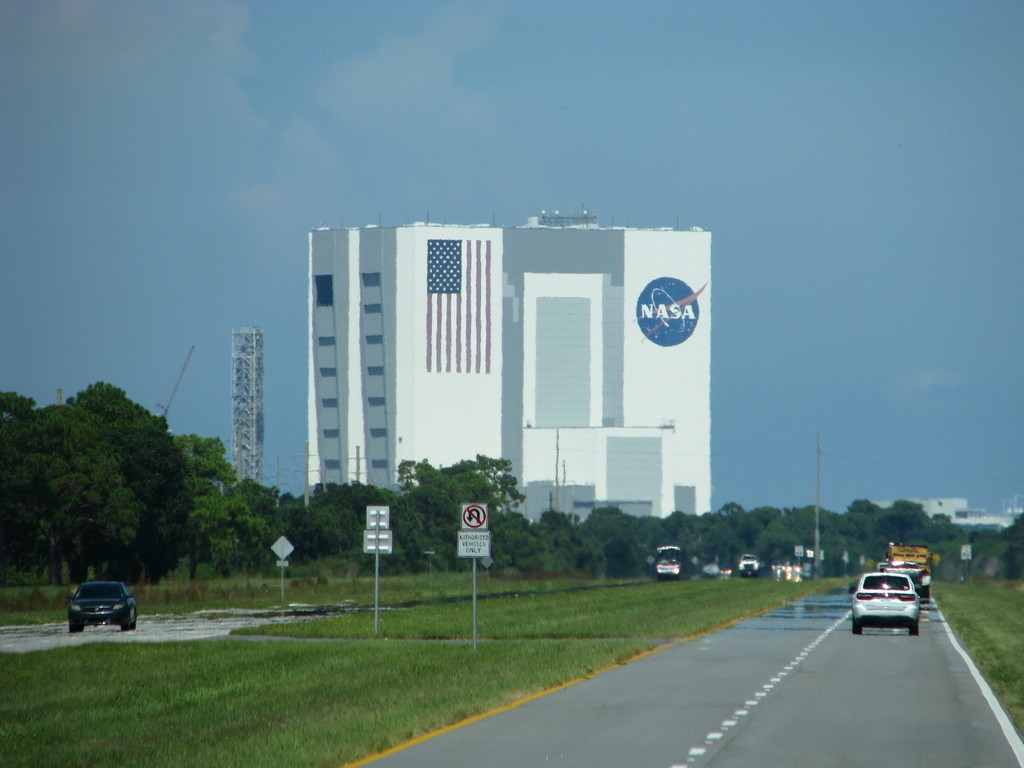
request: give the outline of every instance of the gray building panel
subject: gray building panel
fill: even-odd
[[[696,501],[696,487],[691,485],[676,485],[674,488],[674,511],[679,511],[688,514],[697,514]]]
[[[656,437],[608,437],[607,442],[607,489],[609,498],[621,501],[651,501],[655,507],[660,506],[660,498],[653,498],[651,490],[661,487],[662,474],[661,441]]]
[[[533,481],[525,484],[522,490],[526,498],[520,509],[529,519],[536,521],[547,511],[553,509],[562,513],[575,515],[580,521],[585,520],[596,506],[601,506],[596,501],[594,485],[572,484],[556,486],[552,481]]]
[[[542,298],[537,300],[536,363],[536,427],[589,427],[590,396],[590,301],[585,298]]]
[[[603,385],[602,426],[613,427],[623,426],[624,422],[623,410],[624,362],[623,339],[624,322],[623,307],[624,287],[612,284],[607,274],[603,292]]]
[[[312,335],[315,375],[314,379],[317,422],[320,429],[317,446],[312,449],[318,453],[323,469],[321,482],[344,482],[347,478],[345,471],[347,465],[346,444],[343,437],[348,426],[349,358],[346,348],[338,349],[339,335],[343,345],[348,335],[348,321],[346,310],[349,283],[347,270],[349,255],[347,232],[335,230],[316,230],[311,233],[311,268],[313,275],[314,305]],[[320,306],[316,294],[318,276],[323,284],[326,276],[330,277],[331,303]],[[320,372],[322,368],[334,369],[335,375],[326,377]],[[324,430],[335,430],[331,438],[325,437]]]
[[[524,348],[523,326],[521,310],[525,273],[605,273],[608,286],[622,288],[624,283],[624,231],[618,230],[535,228],[507,228],[502,231],[503,253],[506,293],[503,303],[504,318],[502,352],[502,455],[512,462],[514,475],[521,478],[523,468],[522,455]]]
[[[389,436],[394,434],[394,405],[396,393],[395,325],[396,292],[396,230],[392,228],[361,229],[359,250],[360,296],[360,343],[361,377],[364,399],[364,434],[366,482],[384,487],[393,485],[395,467],[394,448]]]

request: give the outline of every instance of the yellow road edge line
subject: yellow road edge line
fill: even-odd
[[[640,652],[625,660],[608,666],[589,675],[571,680],[548,689],[543,690],[507,704],[476,714],[457,722],[409,739],[385,750],[341,765],[339,768],[358,768],[375,762],[414,746],[492,716],[511,710],[529,702],[554,693],[618,667],[668,649],[680,644],[721,630],[754,616],[763,615],[793,601],[789,600],[776,605],[771,605],[745,615],[739,616],[701,631],[677,638]]]
[[[480,713],[407,740],[385,750],[341,765],[340,768],[359,768],[440,736],[479,721],[516,708],[529,702],[557,692],[613,669],[673,647],[682,643],[725,628],[741,620],[740,617],[702,631],[671,640],[638,653],[628,658],[585,676],[577,678]]]

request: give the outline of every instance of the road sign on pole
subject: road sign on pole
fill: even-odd
[[[488,517],[487,504],[471,503],[461,505],[461,514],[462,530],[473,530],[484,531],[488,530]]]
[[[389,554],[393,553],[393,546],[392,531],[388,530],[379,529],[377,530],[364,530],[364,553],[369,554]]]
[[[271,546],[272,551],[277,555],[280,560],[286,560],[290,554],[294,551],[294,547],[286,537],[282,536]]]
[[[272,550],[278,557],[277,565],[281,568],[281,599],[283,604],[285,599],[284,578],[284,568],[288,566],[287,557],[294,551],[294,547],[286,537],[282,536],[271,547]]]
[[[489,531],[459,531],[458,536],[458,556],[464,558],[479,558],[490,557],[491,551],[491,535]]]
[[[389,526],[389,506],[374,505],[366,507],[367,528],[364,532],[364,552],[375,556],[374,620],[375,634],[379,633],[379,590],[380,554],[391,554],[393,550],[391,533]]]
[[[463,503],[461,507],[461,529],[458,535],[458,557],[472,558],[473,592],[472,600],[473,608],[473,648],[477,649],[477,561],[481,558],[490,558],[490,547],[491,537],[488,528],[487,504],[478,503]]]
[[[366,511],[366,529],[387,529],[390,527],[389,522],[389,512],[390,510],[388,506],[367,506]]]

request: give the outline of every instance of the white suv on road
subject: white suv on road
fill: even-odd
[[[919,635],[920,598],[910,577],[903,574],[876,572],[862,575],[853,593],[852,606],[852,630],[854,634],[862,634],[863,626],[896,627],[908,627],[910,635]]]

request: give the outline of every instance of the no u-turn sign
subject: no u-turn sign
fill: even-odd
[[[469,503],[461,505],[461,518],[462,530],[467,530],[484,531],[488,530],[488,525],[487,504]]]

